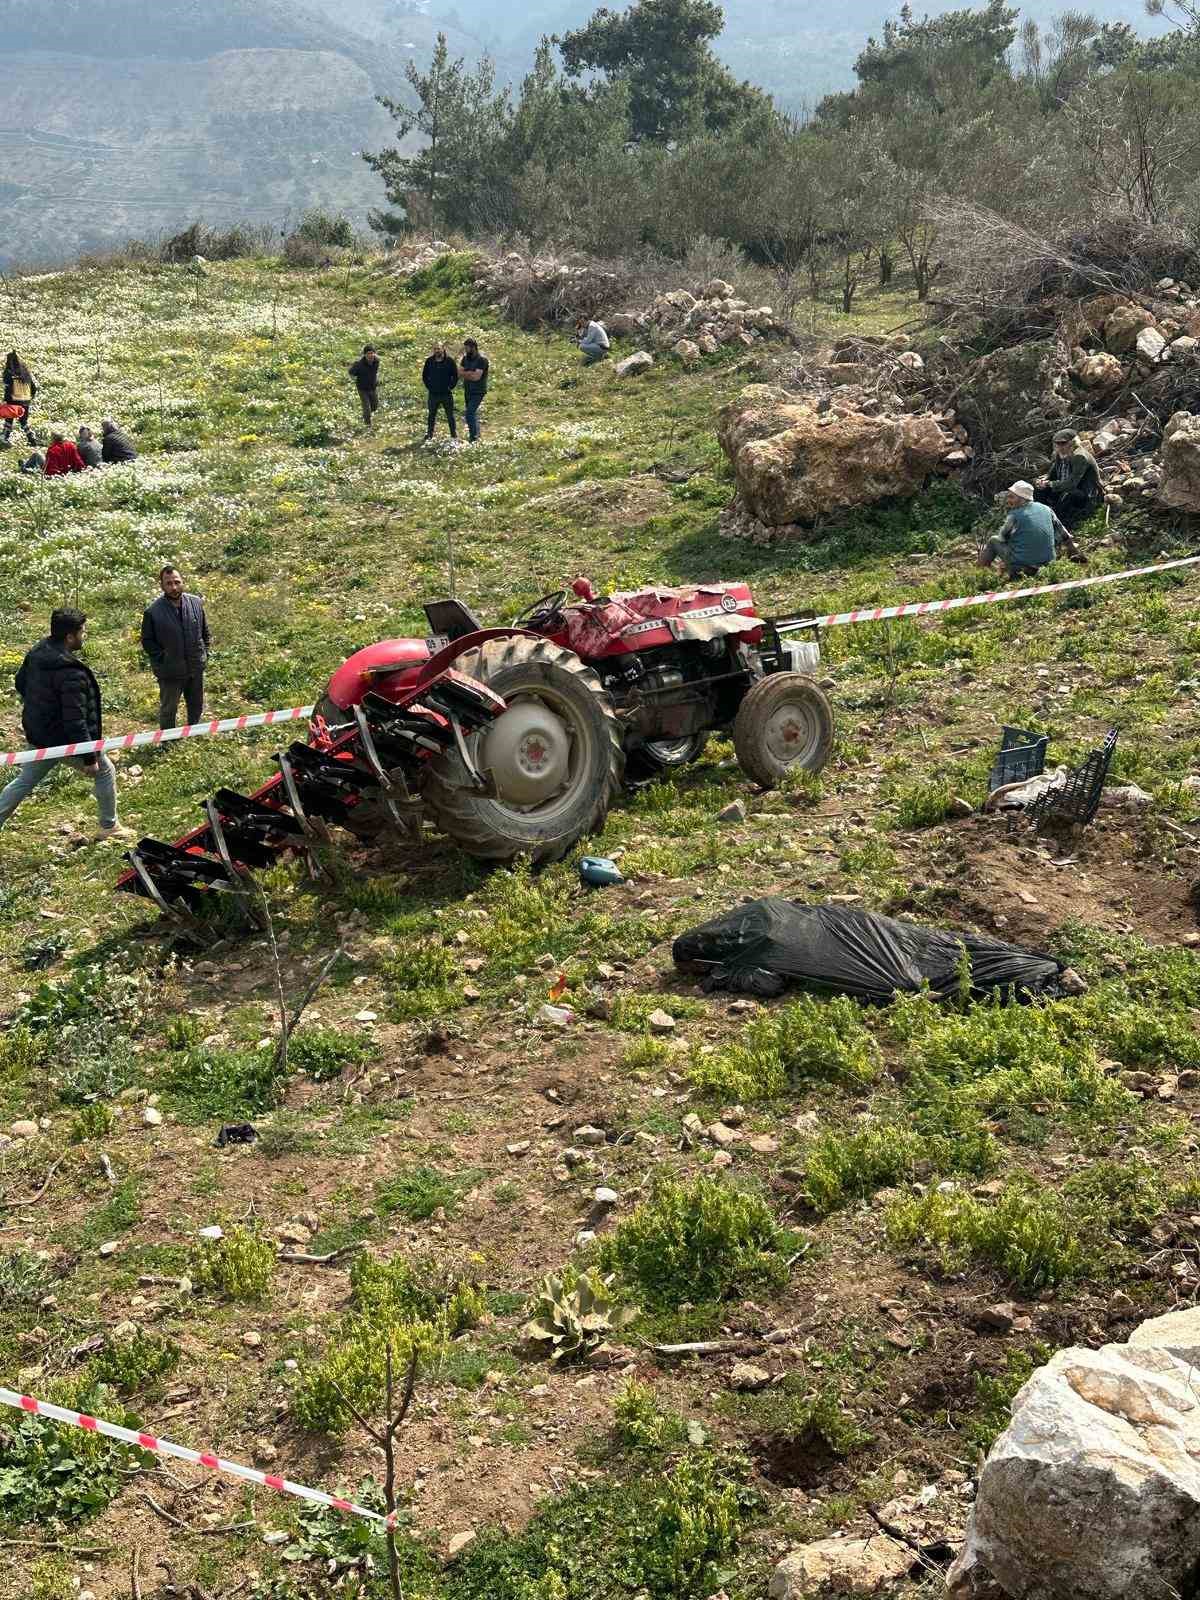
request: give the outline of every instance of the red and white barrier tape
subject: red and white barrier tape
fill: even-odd
[[[924,616],[968,607],[993,604],[1096,586],[1200,564],[1200,556],[1192,556],[1155,565],[1032,588],[991,592],[958,598],[901,604],[897,606],[862,609],[812,618],[811,626],[828,627],[865,622],[873,622],[913,616]]]
[[[1138,568],[1031,588],[989,592],[964,597],[908,603],[887,607],[866,608],[812,618],[806,625],[820,628],[930,615],[964,608],[1012,601],[1092,587],[1197,565],[1200,561],[1200,555]],[[0,767],[4,767],[130,749],[308,719],[314,714],[315,706],[306,705],[167,729],[125,734],[104,739],[0,754]]]
[[[313,704],[160,730],[126,734],[99,740],[0,754],[0,767],[150,746],[199,737],[203,737],[310,718],[315,710]]]
[[[389,1517],[355,1503],[221,1457],[214,1453],[197,1451],[99,1419],[0,1387],[0,1403],[30,1415],[47,1418],[113,1439],[127,1445],[160,1455],[171,1457],[221,1473],[387,1527],[395,1525],[395,1516]]]

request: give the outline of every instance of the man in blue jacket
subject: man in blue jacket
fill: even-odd
[[[193,725],[202,719],[204,694],[204,674],[210,647],[210,634],[202,598],[185,591],[183,578],[175,567],[167,565],[160,572],[161,596],[144,611],[141,632],[141,644],[160,686],[159,726],[163,729],[177,726],[177,712],[181,696],[185,699],[188,723]]]
[[[1005,497],[1008,516],[998,535],[987,542],[980,550],[980,564],[986,568],[998,557],[1006,564],[1009,579],[1035,575],[1042,567],[1054,562],[1057,554],[1056,540],[1060,541],[1072,560],[1084,560],[1078,545],[1051,507],[1035,502],[1034,486],[1023,479],[1011,485]]]

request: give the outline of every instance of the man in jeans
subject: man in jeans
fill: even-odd
[[[177,712],[181,696],[185,699],[188,723],[193,724],[201,720],[204,697],[204,673],[210,646],[210,634],[202,598],[185,591],[183,578],[175,567],[167,565],[160,572],[161,596],[144,611],[140,641],[160,686],[159,726],[163,729],[177,726]]]
[[[464,340],[464,349],[459,368],[464,387],[464,413],[470,442],[478,442],[480,437],[479,409],[487,393],[490,362],[480,351],[476,339],[469,337]]]
[[[354,379],[361,404],[364,424],[367,429],[372,429],[374,413],[379,409],[378,386],[380,363],[375,347],[369,345],[364,348],[361,358],[349,368],[350,376]]]
[[[23,703],[22,722],[26,738],[35,749],[86,743],[102,739],[102,702],[95,674],[76,657],[82,648],[86,618],[79,610],[57,609],[51,615],[49,636],[27,653],[14,682]],[[64,758],[69,766],[93,778],[99,817],[97,840],[133,839],[133,831],[118,824],[115,768],[102,752],[74,757],[35,760],[20,766],[17,776],[0,793],[0,829],[18,807]]]
[[[448,354],[444,343],[438,342],[423,365],[422,381],[428,395],[428,415],[426,441],[432,440],[439,411],[445,410],[451,439],[457,438],[456,422],[453,392],[458,382],[458,364]]]

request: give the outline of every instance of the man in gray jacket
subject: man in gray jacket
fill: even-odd
[[[209,653],[210,635],[202,598],[185,591],[183,579],[177,568],[167,565],[160,572],[161,596],[144,611],[140,640],[160,686],[159,726],[163,729],[177,726],[177,712],[181,695],[185,699],[188,723],[193,724],[201,720],[204,696],[204,672]]]

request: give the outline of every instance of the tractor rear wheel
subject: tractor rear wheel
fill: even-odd
[[[748,692],[738,710],[733,729],[733,741],[739,765],[748,776],[765,788],[775,787],[789,771],[797,768],[814,773],[822,771],[831,755],[834,738],[834,714],[830,702],[811,676],[801,673],[775,673],[760,680]]]
[[[505,700],[508,709],[488,727],[470,738],[469,751],[480,773],[490,775],[497,793],[492,798],[472,788],[458,752],[447,752],[432,763],[422,791],[434,822],[455,844],[476,858],[501,861],[527,855],[536,863],[562,858],[580,839],[598,830],[622,785],[625,761],[621,731],[612,702],[594,672],[573,652],[541,639],[517,636],[489,641],[460,655],[453,665],[458,671],[481,682]]]

